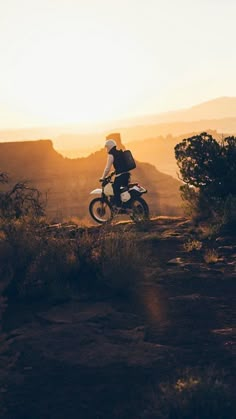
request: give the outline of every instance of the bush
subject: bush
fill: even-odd
[[[219,257],[219,256],[218,252],[214,249],[209,249],[207,250],[206,250],[204,255],[203,257],[204,261],[208,264],[213,264],[218,262],[220,258]]]
[[[203,133],[184,140],[175,146],[175,154],[180,171],[181,178],[184,183],[181,187],[181,193],[186,205],[186,209],[189,215],[196,219],[210,219],[214,222],[219,223],[226,223],[236,220],[236,137],[227,137],[220,143],[206,133]]]
[[[236,405],[234,395],[231,387],[224,376],[224,372],[219,371],[209,368],[205,372],[197,371],[185,371],[174,381],[161,384],[157,390],[153,390],[149,405],[149,410],[148,414],[143,416],[144,418],[177,419],[211,419],[209,418],[220,419],[225,418],[230,419],[234,419],[236,414]]]
[[[194,239],[189,239],[185,244],[184,242],[184,247],[183,245],[185,251],[187,252],[191,252],[200,251],[202,248],[202,242],[198,240]]]
[[[144,276],[144,269],[147,262],[147,256],[140,247],[135,233],[125,232],[121,231],[116,232],[112,231],[108,232],[106,231],[102,233],[100,237],[99,256],[100,275],[101,279],[109,289],[117,295],[125,296],[129,296],[138,289],[141,280]]]
[[[60,296],[72,294],[74,289],[80,287],[85,278],[89,276],[93,270],[92,239],[89,241],[86,234],[80,234],[75,241],[65,236],[57,237],[48,232],[47,225],[38,223],[33,220],[21,218],[23,219],[2,221],[0,228],[2,236],[0,240],[0,271],[7,277],[11,272],[11,277],[8,285],[7,292],[9,296],[29,298],[48,296]]]
[[[44,215],[45,206],[45,202],[43,202],[42,195],[38,189],[31,186],[29,186],[28,182],[24,181],[23,182],[19,182],[14,185],[7,190],[0,192],[0,218],[6,219],[7,218],[21,218],[22,216],[29,215],[38,217]],[[5,184],[9,184],[9,179],[7,173],[0,173],[0,183]]]
[[[24,218],[12,220],[7,220],[0,222],[0,272],[8,283],[7,290],[8,297],[24,298],[28,299],[45,297],[62,298],[68,298],[76,293],[87,292],[91,295],[98,292],[108,291],[118,295],[129,296],[137,287],[144,274],[144,270],[147,259],[137,240],[136,234],[122,231],[114,231],[108,227],[101,229],[99,233],[88,229],[79,229],[73,234],[74,238],[70,238],[62,228],[62,235],[57,231],[50,231],[44,222],[35,222],[35,219]]]

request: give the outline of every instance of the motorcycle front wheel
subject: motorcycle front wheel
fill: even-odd
[[[100,197],[101,198],[96,198],[91,201],[89,207],[89,212],[92,218],[97,222],[101,224],[107,223],[108,222],[112,220],[113,216],[112,210],[110,205],[109,202]]]
[[[148,205],[144,199],[140,197],[139,197],[132,199],[131,206],[132,212],[131,217],[134,222],[140,222],[149,220],[149,209]]]

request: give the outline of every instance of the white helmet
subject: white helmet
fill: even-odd
[[[106,140],[105,144],[105,148],[106,147],[108,152],[114,147],[117,145],[115,140],[109,139],[110,140]]]

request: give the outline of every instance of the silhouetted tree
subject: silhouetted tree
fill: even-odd
[[[199,214],[210,215],[214,213],[224,213],[224,203],[230,199],[236,201],[236,137],[231,136],[223,139],[220,143],[207,133],[202,133],[183,140],[175,146],[175,154],[180,172],[181,178],[184,184],[181,188],[183,198],[190,203]]]

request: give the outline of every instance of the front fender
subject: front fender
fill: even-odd
[[[92,194],[97,194],[101,195],[102,193],[102,189],[100,188],[98,188],[93,190],[89,193]]]

